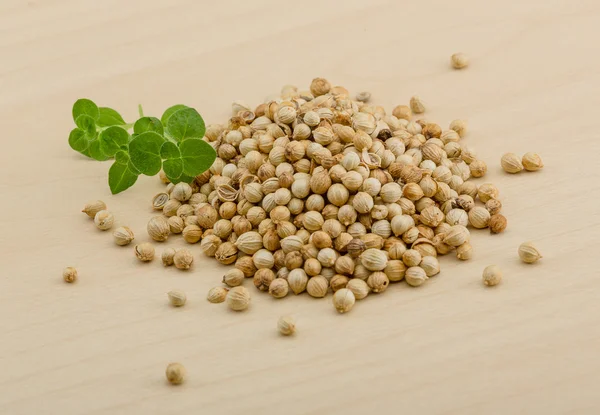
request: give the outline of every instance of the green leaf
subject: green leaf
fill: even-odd
[[[108,177],[109,184],[112,194],[116,194],[121,192],[132,186],[136,181],[139,175],[135,172],[130,170],[129,165],[120,163],[117,161],[115,161],[109,170],[109,179]]]
[[[91,116],[84,114],[79,115],[75,121],[76,125],[82,130],[90,137],[95,138],[96,136],[96,125],[95,121]]]
[[[164,131],[163,125],[159,119],[154,117],[143,117],[136,121],[134,125],[134,133],[139,134],[149,131],[153,131],[159,133],[157,134],[163,135]]]
[[[111,126],[101,132],[99,136],[100,149],[106,156],[111,157],[115,155],[121,148],[129,142],[129,136],[128,132],[121,128],[116,126]]]
[[[129,170],[134,173],[138,175],[142,174],[141,173],[132,163],[130,159],[129,159],[128,166]],[[129,157],[129,155],[127,156]]]
[[[197,176],[210,168],[216,158],[216,152],[209,144],[202,140],[198,139],[192,139],[181,142],[179,148],[182,155],[184,174],[191,176]]]
[[[90,141],[90,145],[87,150],[89,154],[89,157],[99,161],[104,161],[109,159],[110,157],[103,152],[100,146],[100,141],[97,139]]]
[[[185,174],[183,174],[177,178],[175,178],[172,180],[170,179],[173,184],[176,184],[180,182],[184,182],[190,184],[194,181],[195,177],[189,176]]]
[[[163,143],[162,148],[161,146],[160,154],[163,159],[172,159],[181,158],[181,154],[179,149],[176,144],[168,141]]]
[[[129,154],[125,151],[121,150],[115,154],[115,159],[118,163],[123,164],[128,164],[130,160]]]
[[[80,152],[84,151],[88,148],[90,144],[90,140],[84,131],[79,128],[74,128],[71,132],[69,136],[69,144],[73,150]]]
[[[90,116],[93,120],[97,120],[99,117],[99,109],[97,105],[92,101],[88,99],[79,99],[74,103],[72,111],[73,119],[76,121],[79,116],[84,115]]]
[[[129,144],[129,154],[131,158],[131,163],[143,174],[150,176],[158,174],[162,165],[162,160],[160,154],[160,150],[162,145],[165,141],[162,136],[154,132],[145,132],[135,137]]]
[[[178,104],[168,108],[163,114],[161,118],[161,121],[164,126],[166,126],[169,118],[176,112],[182,109],[189,108],[185,105],[181,104]]]
[[[176,140],[180,142],[192,138],[202,138],[206,130],[204,121],[198,112],[192,108],[185,108],[175,112],[175,113],[168,118],[167,125],[167,129],[170,135]]]
[[[99,107],[99,117],[97,122],[100,127],[117,126],[125,126],[126,123],[120,114],[116,110],[106,107]]]

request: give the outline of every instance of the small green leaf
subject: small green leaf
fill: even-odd
[[[160,150],[162,145],[165,141],[162,136],[154,132],[145,132],[135,137],[129,144],[129,156],[130,154],[132,164],[142,173],[146,175],[151,176],[158,174],[162,165],[162,160],[160,154]]]
[[[87,150],[89,153],[89,157],[99,161],[103,161],[108,160],[111,156],[106,155],[102,150],[100,146],[100,141],[97,139],[90,141],[90,145]]]
[[[74,128],[71,132],[69,136],[69,144],[73,150],[80,152],[84,151],[90,146],[90,141],[88,137],[84,131],[79,128]]]
[[[173,184],[176,184],[180,182],[184,182],[190,184],[194,181],[195,177],[189,176],[185,174],[182,174],[182,175],[178,177],[171,180],[171,178],[169,178]]]
[[[121,192],[132,186],[136,181],[138,177],[138,174],[130,170],[129,166],[126,164],[122,164],[117,161],[115,161],[109,170],[109,179],[108,177],[109,184],[112,194],[116,194]]]
[[[79,116],[84,115],[90,116],[93,120],[97,120],[99,117],[99,109],[97,105],[92,101],[88,99],[79,99],[74,103],[72,111],[73,119],[76,121]]]
[[[168,120],[167,125],[167,129],[170,135],[176,140],[180,142],[192,138],[203,138],[205,131],[205,125],[204,121],[198,112],[192,108],[184,108],[186,109],[181,109],[173,114]]]
[[[171,159],[164,160],[162,168],[165,173],[169,179],[173,178],[177,184],[179,178],[183,173],[183,160],[180,158],[175,158]]]
[[[95,120],[91,116],[84,114],[79,115],[75,121],[76,125],[85,132],[89,137],[96,138],[96,127]]]
[[[116,110],[106,107],[99,107],[99,117],[97,122],[100,127],[117,126],[125,126],[126,123],[120,114]]]
[[[169,118],[176,112],[182,109],[189,108],[185,105],[181,104],[178,104],[168,108],[163,114],[161,118],[161,121],[164,126],[166,126]]]
[[[120,150],[115,155],[115,159],[118,163],[123,164],[128,164],[130,159],[129,155],[126,151]]]
[[[181,154],[179,149],[176,144],[168,141],[164,142],[161,148],[160,153],[162,158],[165,159],[170,159],[181,158]]]
[[[149,131],[153,131],[159,133],[157,134],[163,135],[164,131],[163,125],[159,119],[154,117],[143,117],[136,121],[134,125],[134,133],[139,134]]]
[[[184,174],[194,177],[202,173],[210,168],[216,158],[216,153],[212,146],[200,139],[192,139],[181,142],[179,148],[182,155]]]
[[[128,165],[129,170],[133,173],[139,175],[142,173],[132,164],[131,160],[129,160]],[[128,156],[129,158],[129,155]]]
[[[102,131],[99,136],[100,149],[106,156],[111,157],[113,156],[120,150],[121,146],[126,145],[129,141],[129,134],[123,129],[119,127],[115,126],[111,126]]]

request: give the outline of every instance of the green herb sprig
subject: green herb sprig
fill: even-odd
[[[216,158],[216,153],[213,147],[202,139],[206,130],[204,121],[196,110],[181,104],[170,107],[163,114],[161,119],[145,116],[140,105],[140,117],[134,124],[127,124],[118,112],[108,107],[99,107],[90,99],[80,99],[75,102],[72,112],[76,127],[71,131],[68,142],[71,148],[90,158],[101,161],[115,159],[110,169],[108,180],[112,194],[117,194],[133,186],[140,174],[151,176],[158,174],[162,169],[167,177],[172,183],[185,182],[190,183],[198,175],[210,168]]]

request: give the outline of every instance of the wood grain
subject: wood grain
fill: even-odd
[[[0,219],[0,414],[325,414],[403,413],[422,414],[597,414],[600,410],[600,291],[598,285],[600,218],[598,181],[600,74],[597,40],[600,35],[600,4],[595,0],[404,2],[377,0],[277,2],[271,0],[202,2],[187,0],[157,1],[5,0],[0,3],[0,108],[3,126]],[[197,254],[193,272],[164,269],[158,261],[145,265],[136,262],[131,247],[118,248],[79,211],[88,199],[105,199],[120,225],[129,225],[144,242],[151,196],[162,188],[155,178],[144,178],[130,191],[112,197],[105,182],[109,164],[85,160],[67,147],[71,104],[81,96],[118,109],[130,120],[141,102],[148,114],[158,114],[169,105],[182,102],[197,108],[209,122],[224,122],[233,99],[255,104],[290,82],[305,88],[314,76],[322,76],[353,91],[371,90],[374,101],[388,108],[418,93],[428,104],[427,118],[446,126],[453,118],[467,118],[471,129],[466,140],[491,167],[485,180],[497,183],[510,225],[503,236],[474,231],[475,257],[467,263],[443,257],[441,274],[416,290],[396,284],[383,294],[362,300],[349,315],[337,316],[328,299],[314,300],[303,296],[277,301],[253,290],[252,309],[239,314],[205,301],[206,291],[219,283],[225,268]],[[499,158],[505,152],[539,152],[547,166],[538,173],[509,176],[500,172]],[[181,361],[189,371],[188,383],[176,388],[165,384],[164,369],[170,361]],[[515,250],[525,240],[534,240],[545,257],[538,265],[520,264]],[[505,282],[493,289],[485,289],[480,282],[481,269],[494,262],[504,270]],[[279,338],[275,328],[279,315],[296,314],[299,332],[292,338]],[[177,287],[188,294],[189,304],[180,310],[168,307],[165,293]],[[451,71],[448,57],[459,50],[469,54],[472,64],[466,71]],[[78,267],[81,281],[71,286],[60,281],[61,268],[70,265]]]

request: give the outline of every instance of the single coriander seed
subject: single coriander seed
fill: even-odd
[[[520,158],[515,154],[513,153],[505,153],[501,158],[501,166],[506,173],[515,174],[521,172],[523,169],[523,165]]]
[[[340,313],[345,313],[350,311],[353,307],[355,303],[355,295],[350,289],[346,288],[341,288],[334,293],[333,298],[333,303],[336,310]]]
[[[180,307],[186,304],[187,298],[184,292],[179,290],[174,290],[167,293],[170,303],[175,307]]]
[[[172,248],[166,248],[162,253],[161,255],[161,259],[163,263],[164,266],[170,266],[174,264],[174,257],[176,253],[176,250]]]
[[[102,210],[97,212],[94,218],[94,221],[98,229],[105,231],[109,229],[113,226],[114,221],[114,217],[112,213],[106,210]]]
[[[522,261],[529,264],[534,263],[543,257],[538,250],[533,244],[532,242],[525,242],[520,245],[518,251],[519,256]]]
[[[183,365],[179,363],[170,363],[166,369],[166,377],[169,383],[176,385],[182,384],[186,376],[186,371]]]
[[[134,240],[134,236],[133,231],[128,227],[124,226],[116,229],[113,233],[114,240],[116,245],[122,246],[126,246]]]
[[[462,53],[456,53],[451,56],[451,64],[454,69],[462,69],[468,66],[469,62],[469,60],[466,54]]]
[[[189,250],[184,248],[185,249],[180,249],[176,251],[173,258],[173,262],[176,268],[182,270],[188,270],[191,266],[193,262],[194,258],[192,254]]]
[[[87,203],[82,210],[82,212],[89,216],[90,218],[94,219],[97,213],[103,210],[106,210],[107,208],[106,204],[103,201],[99,200],[98,200]]]
[[[502,272],[498,266],[494,265],[490,265],[485,268],[483,272],[483,283],[487,286],[494,286],[500,283],[502,279]]]
[[[207,295],[207,300],[211,303],[221,303],[225,301],[227,294],[229,291],[227,288],[223,287],[214,287],[209,290],[209,291]]]
[[[246,288],[242,286],[238,286],[230,289],[226,297],[226,301],[228,305],[232,310],[237,311],[241,311],[245,310],[249,307],[250,301],[250,294]]]
[[[537,153],[527,152],[522,158],[522,164],[526,171],[535,171],[539,170],[544,167],[541,157]]]
[[[64,281],[68,283],[72,283],[76,281],[78,276],[77,270],[73,267],[68,267],[63,270],[63,277]]]
[[[292,317],[288,316],[284,316],[279,318],[277,325],[278,330],[282,335],[289,336],[295,333],[296,330],[295,321]]]
[[[135,246],[135,254],[138,259],[143,262],[148,262],[154,260],[155,250],[154,246],[150,243],[143,243]]]
[[[491,216],[489,222],[489,226],[491,233],[497,234],[502,232],[506,229],[507,225],[507,220],[505,216],[501,214],[498,213]]]
[[[413,113],[418,114],[424,113],[425,111],[425,106],[421,99],[417,96],[413,96],[410,100],[410,107]]]

